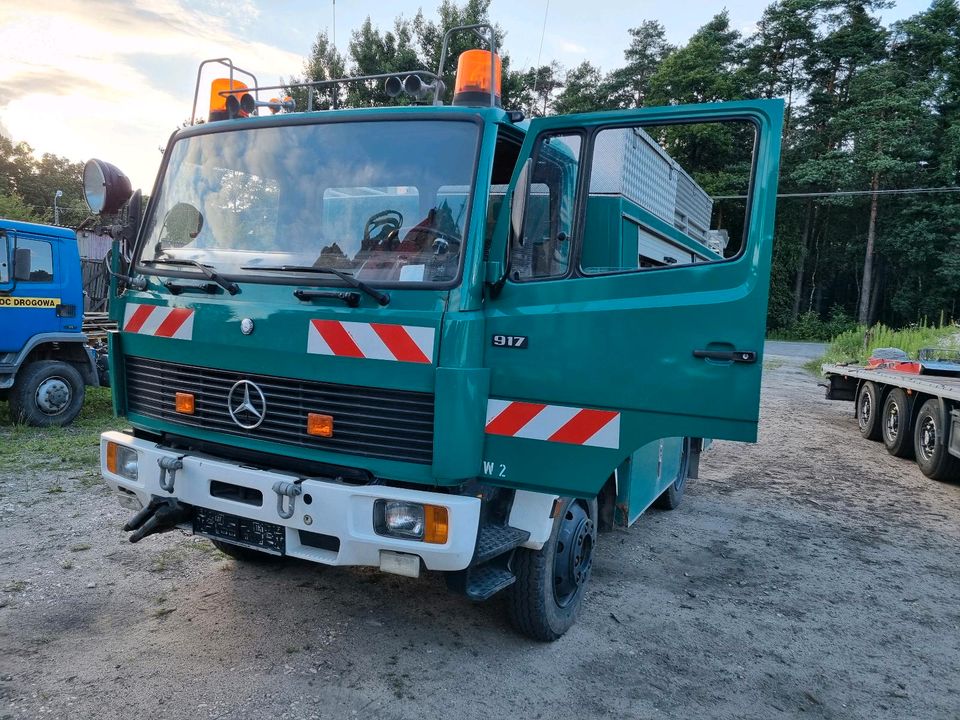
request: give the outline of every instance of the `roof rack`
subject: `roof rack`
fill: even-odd
[[[416,97],[421,98],[433,91],[433,105],[442,105],[441,95],[445,89],[445,85],[440,76],[446,64],[450,38],[454,33],[469,30],[488,43],[491,55],[490,70],[491,83],[490,106],[496,106],[495,88],[496,64],[496,40],[493,27],[485,23],[453,27],[444,33],[438,73],[427,70],[419,70],[344,77],[326,80],[266,86],[260,86],[254,74],[235,65],[230,58],[215,58],[202,61],[198,69],[190,123],[193,126],[197,121],[196,112],[200,89],[201,77],[204,67],[210,64],[220,64],[229,69],[230,89],[219,93],[225,97],[235,94],[241,90],[245,93],[253,93],[256,106],[274,105],[259,101],[259,92],[269,90],[285,90],[295,88],[304,88],[308,90],[306,111],[313,111],[314,91],[324,88],[337,86],[341,84],[377,80],[403,79],[415,77],[421,82],[413,85],[417,90]],[[233,89],[235,74],[239,73],[252,80],[252,86]],[[336,93],[333,93],[333,109],[337,108]],[[488,33],[479,32],[484,28]],[[399,91],[399,86],[394,86],[395,90]]]

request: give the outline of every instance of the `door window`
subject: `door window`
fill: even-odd
[[[17,243],[17,261],[27,262],[27,256],[24,251],[29,251],[29,259],[28,264],[29,272],[21,274],[21,269],[17,270],[18,282],[51,282],[53,278],[53,264],[51,243],[43,241],[30,239],[18,238]]]
[[[536,279],[563,276],[569,271],[575,212],[575,201],[580,165],[582,138],[580,132],[542,135],[533,153],[533,168],[530,189],[527,199],[522,229],[522,242],[514,244],[511,250],[511,275],[514,280]]]
[[[0,232],[0,285],[7,284],[10,282],[10,262],[9,253],[10,249],[8,236],[4,233]]]
[[[756,136],[755,125],[742,121],[605,128],[596,133],[592,146],[589,189],[586,206],[585,227],[580,263],[583,274],[594,274],[664,268],[720,261],[738,256],[743,249]]]

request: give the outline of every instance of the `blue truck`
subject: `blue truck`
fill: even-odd
[[[63,426],[73,421],[82,409],[86,385],[100,385],[97,350],[90,346],[82,325],[84,307],[80,260],[75,232],[69,228],[4,219],[0,219],[0,400],[8,401],[12,420],[35,426]]]

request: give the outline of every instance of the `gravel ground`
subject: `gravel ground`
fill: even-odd
[[[236,564],[201,540],[174,532],[131,547],[119,528],[128,515],[88,473],[0,475],[0,718],[43,717],[93,718],[491,718],[623,717],[730,718],[958,718],[960,710],[960,485],[928,482],[912,463],[889,457],[882,447],[859,438],[849,403],[829,403],[796,357],[767,356],[760,444],[716,443],[678,511],[647,513],[634,527],[602,536],[583,616],[566,637],[553,644],[531,643],[510,631],[501,599],[479,606],[447,593],[441,578],[404,579],[368,570],[324,568],[294,561],[279,568]]]

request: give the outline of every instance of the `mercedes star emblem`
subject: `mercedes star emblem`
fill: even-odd
[[[240,328],[243,335],[249,335],[253,332],[254,328],[254,321],[250,318],[243,318],[240,324]]]
[[[258,386],[249,380],[240,380],[231,387],[228,393],[227,401],[228,411],[233,421],[241,428],[250,430],[259,426],[263,421],[266,411],[266,402],[264,394]]]

